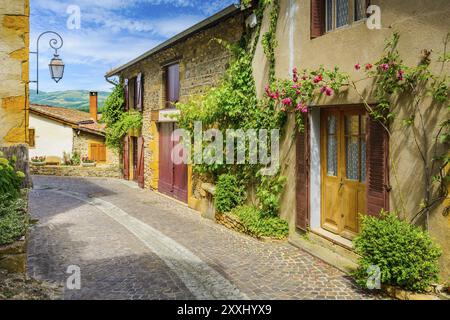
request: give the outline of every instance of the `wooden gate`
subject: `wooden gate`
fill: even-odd
[[[170,196],[183,202],[187,202],[187,164],[174,164],[172,160],[172,152],[176,142],[171,141],[172,134],[175,128],[175,123],[161,123],[159,131],[159,183],[158,188],[160,192]]]

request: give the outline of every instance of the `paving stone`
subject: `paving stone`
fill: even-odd
[[[102,178],[66,178],[34,176],[35,189],[30,192],[30,212],[39,222],[32,230],[29,243],[28,274],[40,279],[64,285],[69,276],[66,272],[68,265],[78,265],[81,269],[81,290],[64,290],[64,299],[311,299],[369,299],[380,298],[370,292],[362,291],[342,272],[305,252],[286,243],[261,242],[228,229],[211,221],[201,218],[200,214],[179,203],[151,191],[133,188],[119,180]]]

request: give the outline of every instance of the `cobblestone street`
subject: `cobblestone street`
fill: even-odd
[[[35,176],[33,189],[30,194],[30,210],[33,218],[39,220],[31,231],[29,246],[29,275],[52,283],[64,285],[69,274],[65,272],[70,265],[79,266],[81,271],[81,290],[64,289],[63,299],[364,299],[373,297],[355,287],[351,279],[340,271],[288,243],[267,243],[239,234],[213,222],[201,218],[199,214],[178,203],[151,191],[139,189],[121,180],[41,177]]]

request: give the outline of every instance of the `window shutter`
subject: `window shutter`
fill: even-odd
[[[144,188],[144,139],[142,136],[138,138],[138,159],[137,170],[138,180],[138,184],[140,188]]]
[[[309,184],[310,180],[309,151],[310,147],[309,138],[309,123],[308,116],[304,115],[304,121],[305,127],[303,132],[297,133],[296,144],[296,220],[296,227],[306,232],[309,225]]]
[[[367,148],[366,153],[367,163],[366,167],[367,173],[367,215],[378,216],[382,209],[389,210],[389,180],[388,163],[389,141],[387,132],[379,122],[369,119],[367,122]]]
[[[125,98],[124,110],[127,111],[129,110],[129,81],[130,80],[126,79],[124,81],[124,100]]]
[[[143,86],[142,77],[142,73],[139,73],[136,79],[136,86],[137,104],[137,110],[142,111],[143,109]]]
[[[325,32],[325,0],[311,0],[311,22],[310,20],[311,36],[310,34],[311,39],[318,37],[324,34]]]
[[[123,154],[123,175],[125,180],[129,180],[130,177],[129,172],[129,164],[130,166],[129,159],[129,145],[130,143],[129,138],[127,135],[124,139]]]

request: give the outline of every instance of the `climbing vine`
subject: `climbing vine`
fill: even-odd
[[[266,86],[266,94],[275,104],[278,109],[285,113],[295,113],[297,127],[299,131],[304,131],[303,114],[307,113],[310,105],[322,96],[333,96],[345,89],[352,88],[358,95],[372,118],[382,124],[389,135],[391,135],[390,127],[400,108],[407,110],[407,115],[403,122],[405,129],[411,130],[416,148],[421,158],[425,174],[424,197],[419,211],[413,215],[412,222],[416,222],[425,214],[426,218],[434,207],[447,197],[449,177],[448,172],[449,158],[448,149],[450,125],[450,120],[446,119],[440,123],[433,142],[428,141],[429,134],[421,106],[426,103],[426,99],[431,99],[430,107],[435,108],[433,112],[437,114],[444,108],[450,110],[448,95],[449,85],[449,76],[443,72],[450,59],[447,49],[449,34],[444,41],[444,51],[438,60],[442,65],[440,74],[433,74],[430,69],[431,61],[431,51],[423,50],[418,66],[411,67],[404,64],[398,52],[397,47],[400,38],[397,32],[386,43],[383,56],[377,61],[373,63],[367,63],[363,66],[357,62],[353,68],[365,71],[365,77],[357,81],[351,80],[348,74],[339,71],[338,66],[331,70],[327,70],[322,67],[316,70],[304,70],[300,73],[294,68],[292,80],[277,80],[274,84]],[[373,86],[373,94],[359,92],[357,82],[371,79]],[[390,163],[395,175],[397,163],[391,158]],[[377,102],[375,106],[369,103],[372,98]],[[444,212],[448,214],[450,208],[445,208]],[[431,143],[433,148],[428,148]]]
[[[179,126],[193,133],[195,122],[202,122],[203,130],[218,129],[222,132],[232,129],[253,130],[264,129],[268,130],[281,128],[285,121],[286,115],[275,107],[273,102],[267,107],[268,99],[261,100],[257,99],[255,82],[253,76],[252,62],[260,36],[261,23],[265,8],[271,4],[271,25],[268,32],[263,35],[264,52],[269,56],[271,79],[274,79],[275,71],[276,23],[278,18],[279,6],[279,0],[260,1],[255,11],[258,23],[252,37],[251,31],[247,29],[238,45],[228,43],[215,39],[233,54],[232,63],[220,85],[210,89],[203,97],[194,98],[187,102],[178,104],[181,114],[178,120]],[[277,175],[271,178],[265,178],[258,172],[265,166],[260,164],[250,164],[248,160],[249,155],[246,154],[246,164],[237,164],[231,165],[219,163],[209,164],[194,164],[194,171],[199,174],[205,179],[215,182],[223,175],[231,175],[237,178],[238,184],[244,185],[248,189],[256,187],[259,209],[267,215],[274,215],[278,213],[280,196],[284,185],[284,180]],[[271,179],[276,185],[271,184]]]
[[[278,45],[276,34],[278,20],[280,8],[279,0],[271,0],[266,2],[272,5],[270,16],[269,30],[263,35],[262,40],[262,44],[264,51],[269,63],[269,83],[273,83],[275,80],[275,65],[276,61],[275,54],[275,50]]]
[[[104,106],[101,121],[106,124],[106,145],[110,148],[117,150],[121,150],[123,139],[128,132],[133,129],[138,129],[142,127],[142,114],[136,111],[125,111],[124,108],[125,99],[124,98],[123,85],[119,82],[114,88],[114,90],[106,100]]]

